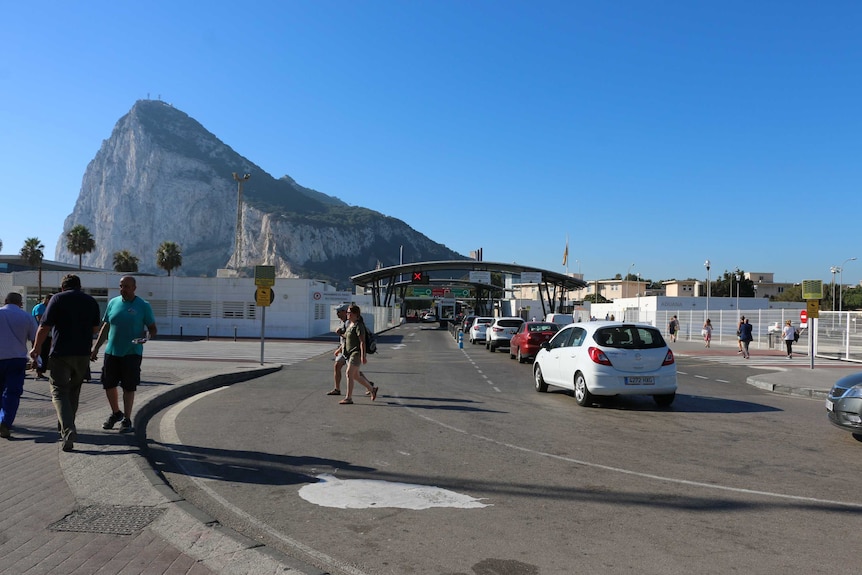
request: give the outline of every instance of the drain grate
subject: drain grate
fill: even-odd
[[[52,531],[84,532],[106,534],[130,535],[142,529],[159,517],[164,510],[159,508],[135,506],[128,507],[90,506],[75,511],[49,527]]]

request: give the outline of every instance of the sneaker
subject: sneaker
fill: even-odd
[[[119,431],[121,433],[128,433],[134,431],[131,420],[127,418],[123,418]]]
[[[9,427],[4,423],[0,423],[0,438],[4,438],[9,439],[11,438],[11,433]]]
[[[124,419],[124,415],[121,411],[117,411],[109,416],[105,421],[102,426],[104,430],[108,430],[113,429],[114,425]]]

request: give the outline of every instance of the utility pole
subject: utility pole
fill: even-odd
[[[240,177],[235,171],[232,175],[238,186],[237,199],[237,214],[235,244],[234,267],[238,274],[242,265],[242,208],[243,183],[250,178],[250,174],[247,173]]]

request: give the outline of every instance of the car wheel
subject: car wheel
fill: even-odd
[[[575,374],[574,392],[574,396],[579,406],[589,406],[593,401],[593,396],[588,390],[586,382],[583,373],[579,372]]]
[[[675,393],[668,394],[661,394],[653,395],[653,398],[657,405],[661,407],[667,407],[671,405],[675,398]]]
[[[517,353],[517,357],[518,363],[525,363],[526,359],[522,354],[520,348],[518,348]]]
[[[509,353],[509,358],[511,359],[515,359],[516,355],[515,356],[515,351],[510,344]]]
[[[535,388],[537,392],[547,392],[548,386],[546,382],[544,381],[540,365],[536,365],[534,369],[534,376]]]
[[[496,347],[492,341],[489,341],[487,349],[491,352],[493,353],[496,349]]]

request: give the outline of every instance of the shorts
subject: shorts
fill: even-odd
[[[361,350],[356,350],[348,355],[347,359],[349,365],[362,365],[361,356]]]
[[[134,354],[123,356],[117,356],[105,354],[103,369],[101,380],[104,389],[111,389],[121,386],[124,391],[135,391],[140,382],[140,376],[142,356]]]

